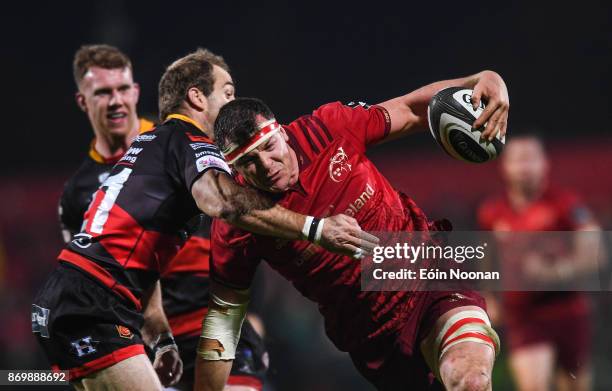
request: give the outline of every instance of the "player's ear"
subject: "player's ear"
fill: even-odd
[[[288,142],[289,139],[287,134],[284,128],[284,127],[281,126],[281,127],[280,131],[281,135],[285,141],[286,142]]]
[[[138,102],[140,93],[140,87],[138,83],[134,83],[133,85],[135,97],[136,104]]]
[[[187,92],[187,98],[188,104],[195,108],[199,111],[207,111],[208,107],[208,100],[202,91],[195,87],[191,87]]]
[[[83,112],[87,112],[87,109],[85,101],[85,97],[82,93],[77,91],[75,94],[75,98],[76,102],[79,107]]]

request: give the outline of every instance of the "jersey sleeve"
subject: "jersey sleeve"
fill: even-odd
[[[58,211],[60,226],[62,237],[65,243],[70,242],[72,236],[80,231],[83,220],[83,212],[74,207],[75,202],[71,202],[69,198],[69,190],[65,187],[59,202]]]
[[[209,170],[212,169],[225,173],[231,176],[231,170],[218,147],[207,137],[200,135],[196,135],[188,131],[178,133],[174,139],[175,141],[171,147],[175,160],[177,163],[178,176],[183,179],[188,191],[190,191],[193,184],[199,177]]]
[[[213,219],[211,238],[211,256],[210,261],[211,277],[214,281],[235,289],[245,289],[249,288],[261,259],[257,252],[255,237],[250,233],[238,229],[223,221],[218,219]]]
[[[576,193],[566,191],[562,193],[559,199],[559,207],[564,224],[574,231],[586,225],[594,222],[593,216],[589,209],[580,197]]]
[[[322,106],[313,112],[313,116],[319,119],[332,134],[342,136],[351,141],[351,143],[361,151],[365,151],[367,145],[377,143],[386,137],[389,133],[391,124],[389,115],[386,109],[380,106],[371,106],[361,102],[356,103],[352,102],[347,105],[338,102],[334,102]]]

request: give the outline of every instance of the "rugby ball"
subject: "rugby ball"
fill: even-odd
[[[479,140],[484,127],[477,129],[472,128],[473,123],[482,113],[485,107],[482,100],[480,106],[474,111],[471,101],[473,90],[460,87],[450,87],[442,90],[435,94],[430,101],[428,108],[428,119],[430,131],[437,142],[450,156],[460,160],[475,163],[483,163],[494,159],[501,154],[506,139],[499,139],[499,133],[491,142]]]

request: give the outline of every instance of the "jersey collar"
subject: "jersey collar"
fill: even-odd
[[[122,156],[123,156],[124,152],[120,152],[113,156],[107,158],[101,155],[95,148],[95,143],[96,139],[94,138],[90,144],[90,148],[88,153],[91,159],[98,163],[103,164],[113,164],[117,163]],[[153,129],[155,125],[154,123],[143,118],[139,118],[139,134],[149,131]]]
[[[205,131],[203,127],[194,120],[188,116],[176,113],[175,113],[168,115],[165,120],[167,121],[171,119],[177,119],[191,124],[198,128],[199,130],[205,133]]]

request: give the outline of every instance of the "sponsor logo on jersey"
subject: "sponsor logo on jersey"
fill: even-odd
[[[218,157],[210,155],[206,155],[196,160],[196,168],[199,173],[209,168],[216,168],[231,174],[231,170],[226,162],[222,159]]]
[[[75,353],[78,357],[82,357],[97,352],[96,347],[99,343],[99,341],[94,341],[91,336],[87,336],[72,342],[71,343],[71,352]]]
[[[375,193],[375,189],[368,183],[365,188],[365,189],[349,206],[343,213],[347,215],[353,217],[362,209]]]
[[[195,157],[198,158],[206,155],[210,155],[215,156],[220,158],[224,158],[223,157],[221,153],[220,154],[217,148],[211,145],[209,145],[207,149],[207,150],[195,153]]]
[[[144,148],[130,147],[126,153],[127,154],[138,155],[143,149]]]
[[[135,163],[135,162],[137,158],[136,156],[124,155],[120,160],[120,162],[128,162],[132,164]]]
[[[114,326],[116,327],[118,333],[121,338],[130,339],[132,339],[134,335],[128,327],[120,325],[119,325]]]
[[[186,133],[187,137],[192,141],[195,142],[199,142],[212,143],[212,142],[208,137],[200,135],[194,135],[190,133]]]
[[[158,135],[143,134],[138,136],[134,139],[134,142],[148,142],[154,140],[157,136]]]
[[[335,182],[340,182],[346,179],[349,175],[352,169],[352,165],[349,163],[349,159],[347,155],[344,151],[342,147],[339,147],[337,151],[330,160],[329,169],[329,174],[331,179]]]
[[[133,164],[137,159],[137,155],[144,149],[142,148],[132,147],[127,150],[125,154],[120,160],[120,162],[125,161],[129,162]]]
[[[198,150],[202,148],[206,148],[211,146],[211,144],[207,143],[203,143],[199,142],[197,143],[190,143],[191,148],[194,150]]]
[[[49,316],[50,310],[46,308],[41,307],[37,305],[33,304],[31,312],[32,333],[39,333],[41,337],[48,338],[50,337],[48,326]]]
[[[372,106],[364,102],[360,101],[354,102],[356,101],[351,101],[346,105],[352,108],[363,107],[364,109],[368,109]]]
[[[92,235],[85,233],[81,233],[74,235],[74,236],[71,243],[80,248],[84,249],[90,247],[92,244]]]

